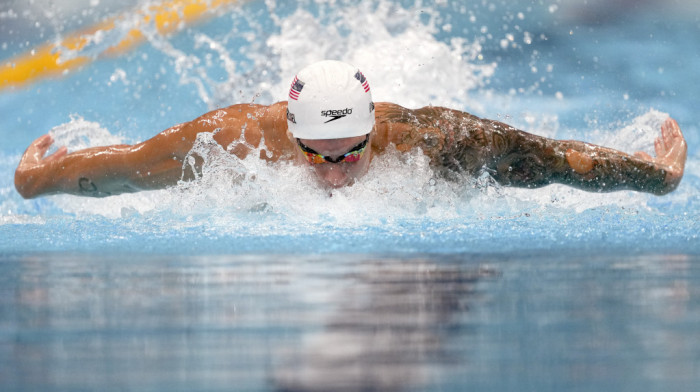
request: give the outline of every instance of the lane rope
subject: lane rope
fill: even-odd
[[[86,29],[67,35],[58,43],[46,43],[32,50],[2,62],[0,66],[0,90],[15,86],[22,86],[40,79],[60,76],[102,57],[121,55],[144,41],[143,29],[153,26],[159,34],[165,35],[212,15],[223,6],[240,2],[236,0],[164,0],[115,17],[109,18]],[[99,46],[100,40],[104,39],[105,35],[114,32],[121,33],[117,30],[128,23],[132,24],[119,38],[118,42],[93,55],[80,52],[92,45]]]

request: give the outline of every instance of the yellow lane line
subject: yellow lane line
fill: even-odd
[[[121,54],[144,41],[142,28],[152,24],[160,34],[167,34],[185,25],[192,23],[212,14],[213,11],[222,6],[239,2],[235,0],[166,0],[136,11],[106,20],[80,32],[72,33],[67,36],[59,43],[46,43],[35,49],[0,63],[0,90],[13,86],[20,86],[34,81],[38,79],[63,75],[71,70],[93,61],[97,56],[82,55],[78,53],[93,40],[98,32],[108,32],[134,14],[137,21],[119,42],[103,51],[100,55],[112,56]],[[76,55],[70,56],[63,56],[67,53]]]

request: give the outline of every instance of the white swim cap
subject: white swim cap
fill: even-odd
[[[374,108],[369,85],[364,76],[358,69],[344,62],[327,60],[309,65],[300,71],[293,80],[289,93],[287,116],[288,126],[294,137],[304,139],[335,139],[359,136],[368,134],[373,128],[375,121]]]

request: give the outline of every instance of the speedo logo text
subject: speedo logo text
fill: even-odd
[[[352,114],[352,108],[344,108],[346,109],[326,110],[321,111],[321,116],[326,117],[331,117],[328,121],[324,122],[326,123],[337,120],[346,116],[350,114]]]

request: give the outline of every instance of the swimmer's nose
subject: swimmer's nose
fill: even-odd
[[[316,171],[319,178],[324,184],[334,188],[342,187],[347,185],[353,180],[340,165],[336,164],[325,164],[317,166]]]

